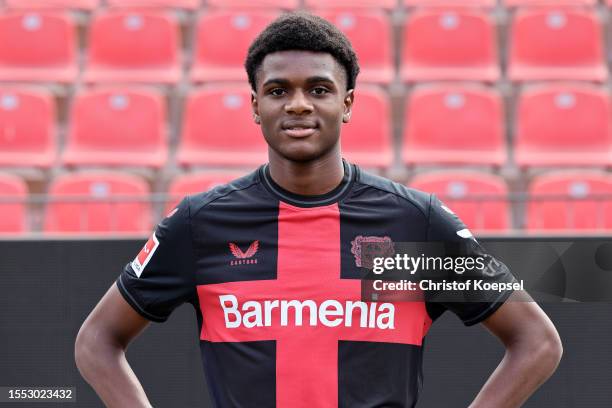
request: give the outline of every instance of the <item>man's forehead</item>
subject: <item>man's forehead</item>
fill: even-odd
[[[290,80],[294,78],[305,79],[311,77],[328,77],[335,82],[342,83],[345,81],[345,73],[342,65],[329,53],[321,52],[290,50],[292,51],[281,51],[268,54],[264,59],[258,71],[258,83],[264,83],[270,79],[275,78],[280,78]]]

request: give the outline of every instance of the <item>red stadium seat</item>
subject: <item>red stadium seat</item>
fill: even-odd
[[[525,90],[518,100],[515,145],[515,162],[521,166],[549,166],[582,165],[604,166],[612,164],[612,138],[610,132],[610,98],[604,90],[586,85],[553,84],[534,86]]]
[[[105,14],[101,14],[94,17],[90,27],[88,65],[83,78],[88,82],[103,82],[124,83],[129,82],[175,84],[181,79],[180,46],[180,31],[177,22],[166,14],[151,12],[142,12],[114,11]]]
[[[109,6],[119,8],[123,7],[130,8],[169,8],[191,10],[196,10],[201,4],[201,0],[106,0],[106,2]]]
[[[6,7],[10,9],[26,9],[30,10],[35,9],[72,9],[89,11],[93,10],[99,6],[101,0],[4,0]]]
[[[78,72],[76,57],[76,32],[74,24],[69,17],[58,14],[31,12],[16,12],[0,15],[0,81],[58,82],[70,82],[76,79]]]
[[[299,5],[299,0],[259,0],[255,1],[251,0],[206,0],[207,6],[221,8],[235,8],[239,9],[252,8],[262,8],[291,9],[296,9]]]
[[[187,101],[184,115],[182,136],[177,156],[178,162],[183,165],[217,165],[240,166],[255,166],[267,161],[267,145],[261,133],[261,129],[253,121],[253,117],[250,101],[250,88],[245,84],[233,84],[224,86],[211,86],[201,89],[190,95]]]
[[[0,166],[25,166],[47,168],[53,165],[56,159],[56,144],[55,105],[53,97],[46,92],[17,88],[0,88]]]
[[[364,167],[391,167],[393,160],[393,150],[391,136],[391,122],[390,103],[386,94],[376,87],[359,86],[355,92],[355,99],[350,123],[343,125],[341,136],[342,152],[347,159]]]
[[[440,6],[463,7],[472,7],[493,8],[496,4],[496,0],[403,0],[403,5],[409,7],[423,7]]]
[[[359,81],[387,84],[393,80],[395,74],[393,65],[391,43],[391,26],[385,14],[379,11],[370,11],[328,10],[323,9],[317,13],[334,24],[344,32],[350,41],[358,56],[360,68]]]
[[[66,174],[55,179],[50,186],[48,194],[49,202],[46,211],[44,227],[44,231],[48,233],[92,233],[115,234],[137,234],[150,232],[152,217],[149,200],[149,188],[145,181],[131,174],[104,172]]]
[[[495,82],[500,76],[496,35],[494,23],[486,13],[477,10],[445,9],[421,9],[411,14],[404,29],[401,71],[403,81],[466,80]]]
[[[503,165],[507,156],[504,137],[504,112],[502,100],[497,91],[479,86],[440,85],[417,88],[410,97],[406,107],[405,116],[407,120],[404,133],[403,160],[411,164],[472,164]]]
[[[182,197],[207,191],[219,185],[227,183],[244,175],[246,172],[228,171],[214,171],[210,172],[201,172],[197,173],[183,174],[174,179],[168,190],[169,199],[166,208],[166,213],[170,212],[179,202]]]
[[[244,61],[249,45],[259,32],[278,16],[278,11],[251,11],[247,12],[241,11],[223,10],[204,14],[199,20],[197,30],[195,62],[191,72],[191,79],[196,82],[213,81],[246,81],[247,77],[244,67]],[[223,37],[223,41],[218,40]]]
[[[165,104],[164,99],[154,91],[132,89],[115,88],[91,90],[77,95],[73,103],[71,125],[68,136],[67,146],[62,158],[64,164],[71,165],[143,166],[159,168],[165,164],[167,158]]]
[[[455,170],[436,172],[418,175],[411,181],[411,187],[437,195],[469,228],[475,231],[503,231],[511,228],[510,207],[507,197],[508,189],[504,180],[496,175],[471,171],[460,171]]]
[[[597,4],[597,0],[503,0],[502,2],[505,7],[522,7],[545,6],[557,6],[555,7],[564,6],[594,6]]]
[[[560,10],[556,8],[544,9],[536,8],[517,10],[511,30],[511,45],[509,55],[508,77],[514,81],[563,80],[605,81],[608,76],[605,60],[602,36],[602,26],[595,12],[587,9],[572,9]]]
[[[27,196],[27,187],[23,180],[15,176],[4,173],[0,173],[0,235],[9,234],[18,234],[26,231],[26,211],[25,204]]]
[[[381,9],[390,10],[396,7],[397,3],[397,0],[329,0],[305,0],[306,7],[311,8],[348,8],[352,9],[363,8]]]
[[[529,190],[530,200],[527,207],[527,229],[531,231],[573,231],[592,232],[605,230],[609,232],[612,228],[612,176],[606,173],[583,171],[559,171],[539,176],[531,184]]]

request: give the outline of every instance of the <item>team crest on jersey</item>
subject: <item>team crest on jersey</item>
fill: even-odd
[[[371,269],[373,268],[373,259],[379,257],[391,257],[395,255],[394,244],[390,237],[386,236],[382,237],[374,236],[364,236],[358,235],[351,243],[351,251],[355,258],[356,266]]]
[[[229,244],[229,248],[231,252],[236,259],[232,260],[230,263],[231,266],[248,264],[257,264],[257,258],[253,258],[258,251],[259,247],[259,241],[257,240],[251,243],[247,250],[244,253],[237,244],[230,242]]]
[[[140,277],[144,269],[152,257],[159,245],[159,242],[154,233],[152,235],[143,247],[137,256],[132,262],[131,265],[137,277]]]

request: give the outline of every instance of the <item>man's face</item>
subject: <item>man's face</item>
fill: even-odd
[[[256,122],[260,123],[263,134],[269,146],[275,153],[288,160],[302,162],[316,160],[339,148],[339,140],[341,125],[349,121],[353,99],[353,90],[346,91],[346,74],[342,65],[335,60],[330,54],[306,51],[283,51],[268,54],[264,59],[256,75],[256,90],[252,94],[252,105]]]

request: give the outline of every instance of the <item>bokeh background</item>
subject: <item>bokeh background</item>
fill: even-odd
[[[249,43],[264,26],[285,10],[304,9],[327,18],[347,34],[357,52],[362,69],[357,86],[353,122],[343,127],[342,142],[344,156],[366,168],[411,186],[437,193],[478,234],[608,234],[612,229],[612,200],[609,70],[610,46],[609,4],[592,0],[403,0],[358,1],[288,0],[1,0],[0,21],[0,233],[17,235],[90,234],[116,235],[145,234],[183,194],[202,191],[246,173],[266,161],[266,145],[250,113],[250,91],[242,65]]]

